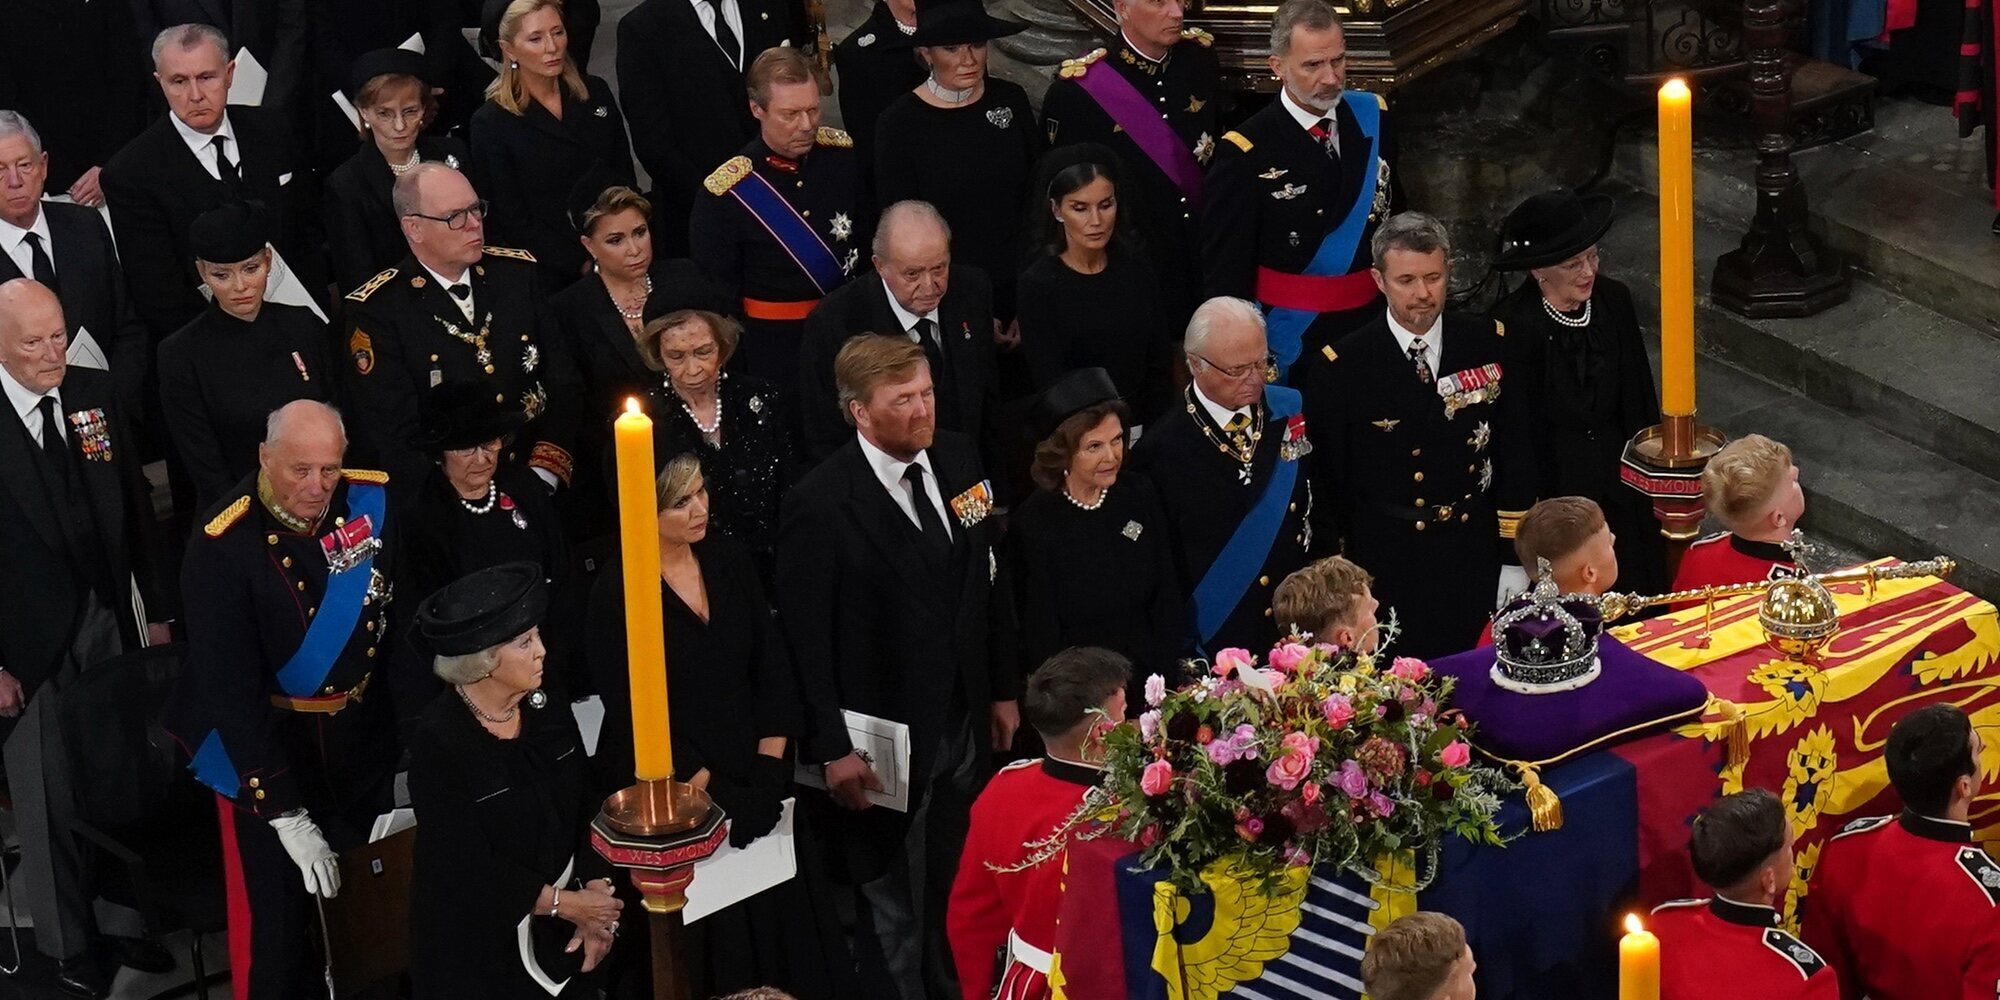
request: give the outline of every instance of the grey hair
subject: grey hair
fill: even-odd
[[[1334,6],[1322,0],[1285,0],[1274,13],[1270,37],[1270,53],[1282,59],[1288,52],[1295,29],[1302,27],[1312,30],[1321,31],[1343,27]]]
[[[942,232],[948,245],[951,238],[951,231],[948,223],[931,203],[921,200],[909,199],[894,203],[881,213],[872,241],[871,250],[876,259],[886,259],[890,242],[890,233],[898,225],[906,221],[922,220],[931,222]]]
[[[347,439],[344,422],[338,409],[329,404],[314,400],[299,399],[286,404],[271,412],[267,418],[264,445],[275,444],[283,434],[289,422],[299,414],[310,411],[319,413],[330,418],[340,433],[344,443]]]
[[[491,675],[497,669],[501,648],[497,645],[473,653],[448,655],[440,654],[434,657],[432,668],[435,675],[448,684],[455,685],[467,685],[475,683]]]
[[[392,207],[398,218],[417,213],[422,208],[420,186],[421,178],[432,173],[443,172],[461,173],[454,168],[441,162],[424,161],[396,178],[392,191]]]
[[[0,110],[0,141],[16,135],[24,136],[36,154],[41,155],[44,151],[43,142],[39,134],[26,117],[17,111],[9,110]]]
[[[201,23],[187,23],[166,28],[155,37],[151,49],[151,56],[156,73],[160,68],[162,56],[171,45],[183,51],[193,50],[204,43],[213,44],[227,62],[230,58],[230,45],[226,35],[215,27]]]
[[[1380,224],[1371,240],[1371,254],[1374,268],[1379,271],[1385,270],[1386,252],[1395,249],[1425,254],[1441,250],[1448,258],[1451,251],[1449,235],[1442,222],[1432,215],[1415,211],[1405,211],[1391,216]]]
[[[1259,307],[1244,299],[1227,296],[1218,296],[1203,302],[1194,312],[1187,325],[1183,341],[1183,349],[1191,353],[1203,350],[1218,320],[1235,319],[1255,326],[1261,336],[1266,332],[1265,319]]]

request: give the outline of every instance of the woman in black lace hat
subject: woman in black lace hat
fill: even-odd
[[[1508,374],[1528,402],[1532,445],[1537,468],[1536,496],[1585,496],[1600,504],[1617,539],[1620,591],[1656,593],[1667,585],[1664,546],[1648,500],[1620,482],[1620,459],[1625,443],[1638,431],[1657,422],[1659,411],[1654,379],[1631,294],[1624,284],[1602,274],[1598,243],[1612,225],[1612,199],[1561,189],[1528,198],[1502,222],[1496,269],[1528,272],[1529,279],[1496,306],[1494,317],[1505,325]]]

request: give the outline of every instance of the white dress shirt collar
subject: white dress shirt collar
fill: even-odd
[[[469,322],[474,320],[474,296],[469,293],[465,300],[460,300],[450,294],[449,287],[454,284],[464,284],[470,289],[471,268],[464,268],[455,278],[449,279],[419,260],[420,265],[439,285],[440,289],[450,298]]]
[[[4,367],[0,367],[0,385],[12,409],[23,422],[34,439],[40,440],[42,418],[38,407],[43,396],[34,393],[15,379]],[[59,386],[45,394],[56,399],[56,408],[59,413],[63,412]],[[58,434],[63,433],[58,426]]]
[[[949,518],[945,517],[945,507],[939,483],[927,451],[921,451],[910,461],[899,460],[887,454],[857,430],[856,436],[863,454],[876,478],[913,524],[922,528],[902,476],[909,466],[916,465],[923,469],[926,498],[937,512],[949,535],[951,530]]]
[[[920,316],[910,311],[901,304],[887,284],[883,281],[883,288],[893,314],[904,332],[911,333],[920,319],[928,319],[932,321],[934,333],[941,348],[943,334],[939,317],[939,309],[935,308]]]
[[[40,238],[43,250],[53,262],[55,251],[47,220],[47,214],[38,203],[35,219],[28,228],[18,227],[0,218],[0,249],[15,261],[22,275],[32,277],[32,253],[26,245],[25,237],[31,232]]]
[[[1197,382],[1190,380],[1189,386],[1199,404],[1218,428],[1226,427],[1233,417],[1239,415],[1248,416],[1251,408],[1245,407],[1232,410],[1224,407],[1210,399],[1202,392]]]
[[[211,141],[219,135],[229,140],[225,146],[228,158],[240,168],[242,161],[242,151],[233,130],[233,125],[225,110],[218,128],[214,133],[204,134],[190,127],[170,112],[167,119],[201,165],[214,177],[221,179],[215,168],[214,156],[211,150]]]
[[[1425,349],[1426,362],[1435,376],[1443,375],[1440,370],[1442,351],[1442,311],[1429,328],[1421,333],[1408,330],[1399,323],[1392,313],[1387,314],[1387,324],[1398,345],[1400,353],[1407,357],[1412,343],[1421,338]]]
[[[1297,102],[1292,96],[1289,89],[1281,87],[1280,99],[1283,106],[1303,129],[1312,129],[1322,119],[1333,119],[1335,123],[1335,132],[1337,136],[1337,106],[1322,114],[1314,112]]]
[[[737,52],[728,54],[737,66],[744,67],[744,37],[740,4],[735,0],[714,0],[713,7],[708,0],[689,0],[702,27],[713,40],[717,34],[714,24],[714,19],[718,9],[722,14],[725,22],[731,29],[737,39]],[[715,42],[720,48],[720,41]]]
[[[1145,54],[1145,50],[1133,42],[1121,26],[1120,33],[1120,39],[1124,47],[1138,58],[1143,59],[1157,67],[1164,67],[1173,53],[1170,47],[1162,58],[1155,59]]]

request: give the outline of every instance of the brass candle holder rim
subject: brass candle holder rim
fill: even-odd
[[[692,785],[670,779],[640,780],[608,797],[601,806],[601,814],[606,824],[618,832],[634,836],[657,836],[688,831],[701,824],[712,808],[712,801],[705,791]]]
[[[1700,424],[1692,414],[1685,416],[1662,416],[1661,422],[1642,429],[1629,442],[1630,453],[1655,468],[1666,469],[1698,468],[1705,465],[1727,442],[1726,434],[1716,428]],[[1687,441],[1687,455],[1671,455],[1675,437],[1683,434]]]

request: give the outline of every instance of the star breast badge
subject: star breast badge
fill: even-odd
[[[852,237],[853,230],[853,221],[846,213],[835,213],[830,220],[830,233],[836,241],[844,241]]]
[[[1215,140],[1208,132],[1202,132],[1193,148],[1193,153],[1198,162],[1205,164],[1211,158],[1215,148]]]

